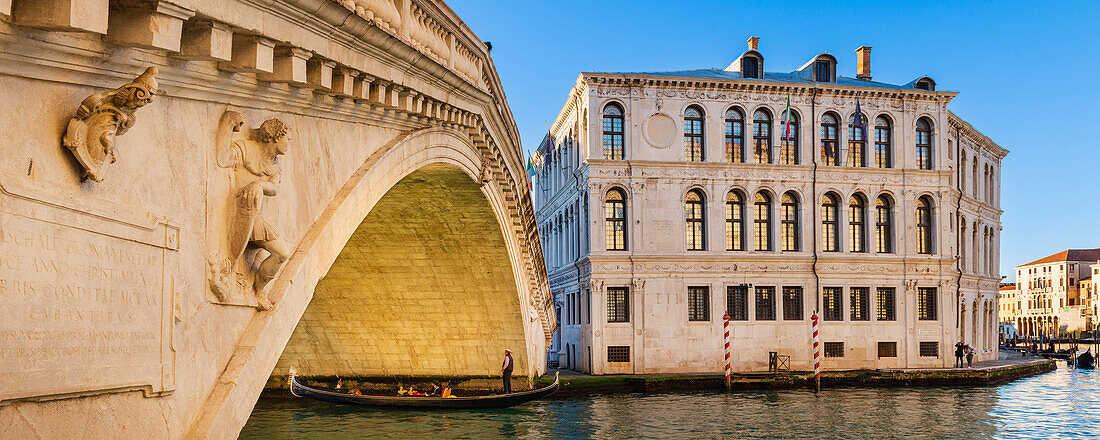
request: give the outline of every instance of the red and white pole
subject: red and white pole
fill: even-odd
[[[731,387],[731,368],[730,359],[731,355],[730,348],[730,333],[729,329],[730,317],[728,313],[726,313],[723,318],[724,332],[724,344],[725,366],[725,380],[727,391],[729,391]]]
[[[821,363],[819,343],[819,318],[815,310],[811,316],[812,324],[812,341],[813,353],[814,371],[815,393],[820,391],[820,379]]]

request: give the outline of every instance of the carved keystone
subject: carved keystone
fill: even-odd
[[[315,57],[307,62],[307,85],[319,89],[326,90],[332,88],[332,76],[333,70],[336,65],[334,61],[322,59],[323,58]]]
[[[234,34],[232,38],[233,42],[231,61],[219,63],[219,68],[226,71],[257,73],[271,73],[273,70],[274,42],[261,36],[251,35],[242,35]]]
[[[262,81],[271,82],[286,83],[304,87],[307,83],[307,62],[312,56],[312,52],[298,48],[292,47],[279,47],[274,51],[273,64],[273,71],[269,74],[258,74],[257,79]]]
[[[233,34],[227,24],[209,21],[190,20],[184,23],[179,54],[175,57],[190,60],[217,61],[232,61]]]
[[[103,34],[107,33],[108,27],[108,0],[22,0],[15,2],[12,12],[14,22],[20,25],[50,29],[98,33]]]
[[[75,117],[70,120],[62,140],[62,145],[69,150],[85,170],[85,177],[97,182],[103,180],[104,176],[102,168],[105,164],[114,163],[116,159],[115,138],[124,134],[132,127],[136,120],[134,114],[136,110],[150,103],[157,92],[156,76],[158,72],[157,67],[149,67],[146,71],[131,82],[111,91],[96,93],[84,99],[76,111]]]
[[[194,11],[161,1],[153,1],[118,8],[110,12],[107,40],[121,44],[145,48],[175,52],[180,50],[183,22],[195,15]]]

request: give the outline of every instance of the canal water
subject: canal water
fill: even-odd
[[[825,389],[818,396],[807,390],[736,392],[696,392],[594,396],[540,401],[509,409],[472,411],[427,412],[368,409],[300,399],[261,399],[240,435],[241,439],[498,438],[624,439],[629,438],[683,439],[688,438],[812,439],[831,438],[860,439],[930,439],[953,438],[1035,439],[1090,438],[1100,434],[1100,371],[1067,369],[1063,362],[1057,371],[992,387],[883,388],[851,388]]]

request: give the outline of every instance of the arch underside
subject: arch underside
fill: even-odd
[[[325,276],[319,282],[274,371],[285,371],[293,365],[303,375],[383,376],[396,375],[475,375],[498,374],[503,348],[512,348],[517,372],[527,370],[524,330],[517,289],[508,251],[493,209],[478,185],[466,172],[452,165],[434,164],[422,167],[400,180],[377,202],[353,234]]]

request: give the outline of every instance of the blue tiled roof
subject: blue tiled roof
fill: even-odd
[[[797,72],[786,73],[778,72],[765,72],[763,79],[747,78],[742,78],[739,72],[732,72],[719,69],[710,68],[689,70],[646,72],[592,72],[597,74],[616,75],[637,75],[680,78],[717,79],[721,80],[742,79],[753,81],[761,81],[806,84],[813,84],[817,82],[798,77]],[[898,90],[911,89],[920,90],[910,85],[897,85],[873,81],[867,81],[837,75],[836,85],[844,86],[891,89]]]

